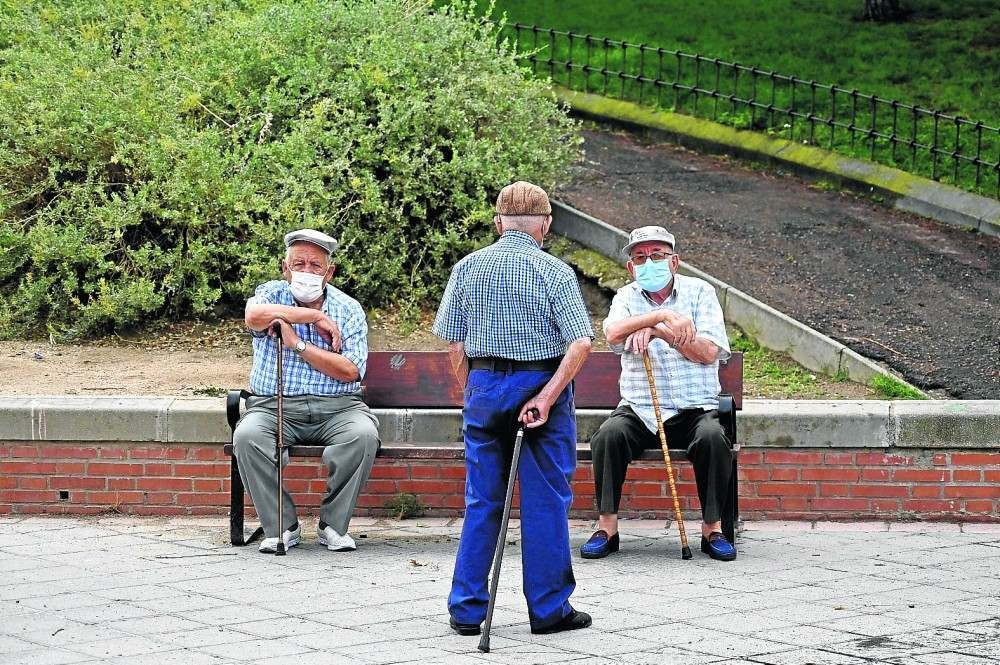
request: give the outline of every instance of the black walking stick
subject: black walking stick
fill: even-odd
[[[496,599],[499,576],[511,509],[515,482],[524,433],[524,426],[520,425],[516,434],[501,526],[493,562],[493,569],[487,613],[484,625],[483,632],[478,648],[481,652],[486,653],[490,652],[490,632]]]
[[[284,351],[281,323],[274,323],[272,328],[277,339],[277,377],[276,381],[277,405],[277,433],[276,440],[277,480],[277,519],[278,541],[275,552],[275,556],[284,556],[286,552],[285,544],[283,538],[283,511],[282,456],[284,447],[283,440],[283,359]]]

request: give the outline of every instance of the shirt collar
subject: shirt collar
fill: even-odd
[[[501,235],[498,243],[505,246],[520,247],[535,249],[539,249],[539,245],[531,235],[525,232],[517,230],[506,230]]]

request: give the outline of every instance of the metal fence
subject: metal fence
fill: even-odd
[[[554,82],[575,89],[708,118],[742,129],[750,129],[881,163],[1000,199],[1000,129],[923,107],[701,55],[517,23],[503,26],[501,36],[513,39],[534,73],[548,75]]]

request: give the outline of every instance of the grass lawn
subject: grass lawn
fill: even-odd
[[[670,0],[496,0],[496,15],[506,11],[508,20],[696,53],[840,86],[924,106],[1000,126],[1000,4],[993,0],[903,0],[902,4],[913,13],[899,24],[878,24],[859,21],[863,0],[767,0],[714,0],[710,2]]]

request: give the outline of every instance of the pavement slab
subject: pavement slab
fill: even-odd
[[[521,588],[520,532],[512,529],[504,560],[489,654],[477,652],[478,638],[456,636],[448,626],[446,603],[461,520],[358,520],[353,529],[360,547],[355,553],[330,553],[309,538],[283,558],[228,546],[225,522],[211,518],[0,518],[0,663],[42,665],[107,664],[208,665],[290,663],[449,664],[466,663],[679,664],[756,663],[761,665],[955,663],[1000,663],[1000,542],[994,532],[967,531],[963,525],[859,523],[835,525],[791,522],[747,524],[739,538],[740,557],[733,563],[716,562],[699,553],[690,562],[679,559],[676,532],[661,521],[628,520],[621,553],[600,561],[573,559],[577,584],[573,606],[594,615],[593,629],[557,635],[531,635]],[[593,523],[575,520],[570,529],[574,549],[589,536]]]

